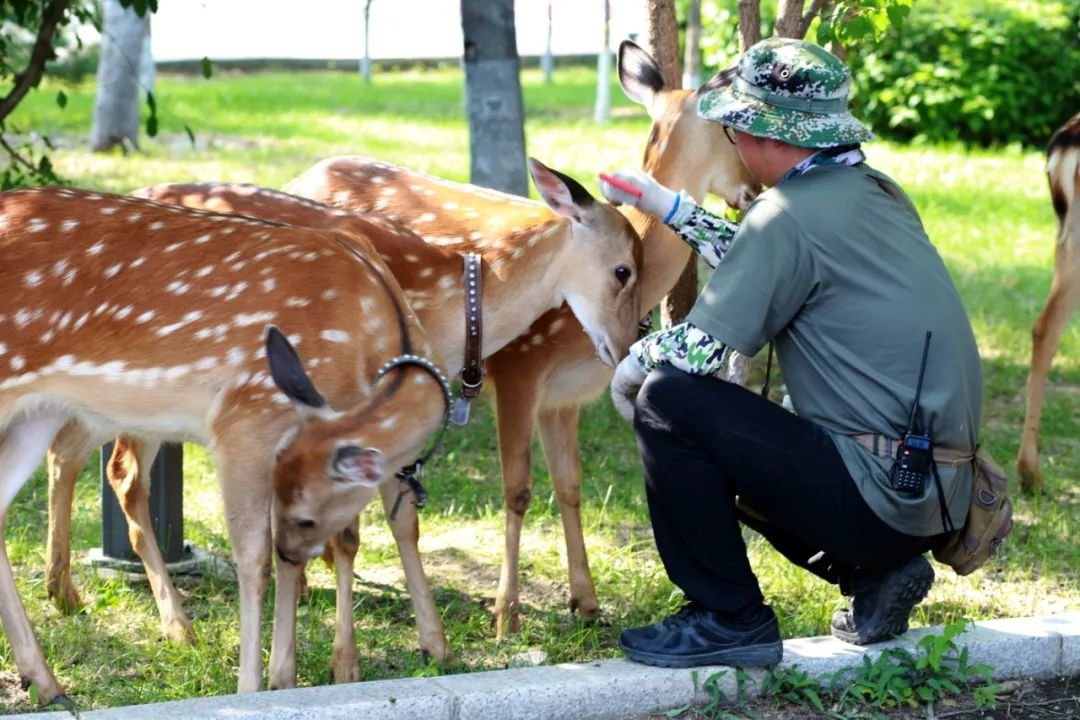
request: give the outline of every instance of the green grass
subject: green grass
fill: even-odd
[[[502,498],[493,417],[486,404],[475,408],[469,427],[451,431],[428,476],[429,505],[422,513],[421,551],[457,660],[450,673],[502,668],[526,651],[543,650],[549,663],[618,657],[615,639],[623,627],[649,622],[679,605],[680,597],[667,580],[652,544],[633,434],[604,397],[584,409],[581,430],[584,471],[582,514],[604,619],[588,625],[569,615],[561,522],[539,448],[534,451],[534,499],[526,520],[522,568],[523,632],[496,645],[491,612],[502,553]],[[61,112],[53,101],[59,86],[46,84],[20,107],[13,124],[48,134],[59,148],[52,156],[59,172],[83,186],[122,192],[145,184],[169,181],[248,181],[279,187],[322,156],[364,153],[458,180],[468,180],[468,145],[459,72],[445,70],[379,76],[371,87],[352,74],[220,75],[212,79],[159,77],[162,134],[135,156],[95,155],[85,150],[94,88],[65,87],[70,104]],[[968,153],[959,148],[913,149],[875,142],[867,148],[873,164],[893,176],[910,191],[968,306],[984,359],[986,385],[983,440],[1011,475],[1020,429],[1031,323],[1045,300],[1051,276],[1054,227],[1040,153],[1016,150]],[[161,638],[149,587],[109,580],[84,561],[89,548],[101,545],[97,470],[79,483],[74,525],[75,576],[87,608],[71,617],[59,614],[46,599],[43,580],[47,487],[40,473],[17,495],[5,536],[21,593],[49,661],[81,709],[229,693],[235,689],[238,640],[237,589],[227,578],[177,577],[201,641],[194,648],[175,648]],[[1077,472],[1080,456],[1074,397],[1080,389],[1080,333],[1068,330],[1051,377],[1042,440],[1046,496],[1015,499],[1017,524],[1003,557],[966,579],[939,565],[939,581],[916,613],[915,625],[1080,610]],[[593,74],[586,69],[558,71],[554,87],[544,87],[538,72],[524,72],[528,152],[596,191],[595,171],[638,164],[650,124],[613,84],[614,118],[601,128],[592,123]],[[365,512],[354,611],[363,679],[392,678],[439,672],[421,657],[392,538],[377,508]],[[768,600],[777,608],[785,638],[822,634],[839,599],[835,589],[787,563],[749,532],[752,559]],[[201,447],[185,448],[185,534],[198,547],[225,558],[229,553],[212,461]],[[300,608],[297,650],[300,685],[326,684],[332,638],[333,576],[320,564],[310,566],[311,599]],[[33,709],[20,689],[7,640],[0,634],[0,713]],[[186,140],[185,123],[196,135],[195,148]]]

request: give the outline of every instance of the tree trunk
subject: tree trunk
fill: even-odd
[[[674,88],[681,87],[681,72],[679,58],[679,36],[673,0],[648,0],[648,50],[659,66],[665,87]],[[692,255],[680,278],[660,303],[662,327],[669,327],[682,321],[693,305],[698,293],[697,256]],[[705,199],[695,198],[700,201]]]
[[[118,0],[105,0],[101,53],[97,76],[97,88],[90,142],[93,151],[106,151],[120,144],[126,150],[130,147],[138,150],[139,122],[139,107],[143,92],[140,86],[140,66],[142,62],[144,45],[149,33],[149,14],[141,18],[133,9],[122,7]]]
[[[370,38],[370,13],[372,0],[366,0],[364,8],[363,55],[360,65],[360,71],[363,78],[364,82],[370,84],[372,79],[372,75],[369,38]]]
[[[803,39],[806,34],[813,19],[825,9],[833,5],[834,0],[811,0],[809,7],[804,13],[805,0],[779,0],[776,22],[774,26],[774,36],[781,37]]]
[[[548,0],[547,5],[547,27],[545,51],[541,61],[544,83],[548,85],[552,83],[553,76],[554,60],[552,46],[553,22],[553,0]]]
[[[516,43],[513,0],[462,0],[461,5],[464,51],[465,96],[470,136],[471,183],[522,196],[529,195],[525,159],[524,114],[519,74],[520,64]]]
[[[700,0],[688,0],[688,11],[685,35],[685,44],[683,82],[683,88],[698,88],[701,83],[701,66],[700,43],[701,30],[700,7]]]
[[[594,123],[601,124],[607,121],[610,113],[610,99],[611,65],[612,54],[610,46],[610,0],[603,0],[603,31],[602,46],[598,55],[597,78],[597,91],[594,109]]]
[[[761,29],[760,0],[738,0],[739,34],[739,50],[741,54],[761,40]]]
[[[658,63],[665,87],[672,88],[680,88],[681,72],[679,57],[679,34],[673,0],[647,0],[647,28],[648,40],[644,47]]]

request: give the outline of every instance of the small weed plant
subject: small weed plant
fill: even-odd
[[[957,645],[956,638],[968,628],[968,621],[961,620],[944,626],[942,633],[928,635],[919,640],[914,650],[897,647],[886,648],[873,659],[865,654],[862,665],[844,668],[816,678],[797,665],[774,668],[761,680],[760,696],[773,699],[778,707],[786,703],[812,710],[822,717],[846,720],[887,718],[887,709],[924,706],[932,712],[934,704],[945,697],[969,694],[976,708],[994,708],[1000,685],[992,682],[992,669],[986,664],[970,664],[968,649]],[[697,710],[698,716],[715,720],[737,720],[761,717],[748,706],[747,685],[755,681],[746,671],[736,669],[736,698],[727,698],[719,683],[728,671],[711,674],[700,686],[710,699],[708,703]],[[691,706],[684,706],[667,712],[669,717],[679,717],[690,711]]]

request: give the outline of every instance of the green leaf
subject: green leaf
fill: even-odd
[[[191,128],[186,124],[183,127],[183,128],[189,140],[192,149],[195,149],[196,145],[196,139],[194,134]]]
[[[209,58],[204,56],[201,61],[201,71],[202,75],[205,79],[209,79],[212,75],[213,68],[211,62]]]
[[[158,123],[157,119],[155,115],[152,115],[147,118],[146,123],[146,132],[149,137],[155,137],[158,131]]]
[[[57,105],[62,109],[66,107],[67,103],[67,95],[62,91],[58,91],[56,99]]]

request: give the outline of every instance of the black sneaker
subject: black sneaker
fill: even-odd
[[[891,570],[874,576],[855,579],[852,584],[853,596],[852,609],[838,610],[831,618],[831,632],[833,636],[855,645],[865,645],[884,641],[897,637],[908,630],[910,615],[914,607],[926,597],[934,579],[934,570],[924,556],[919,555],[900,566]]]
[[[775,613],[767,606],[763,605],[751,612],[745,621],[736,622],[718,613],[690,603],[677,613],[651,625],[622,631],[618,643],[628,659],[650,665],[678,668],[706,665],[725,665],[735,667],[757,667],[775,665],[782,659],[782,645]]]

